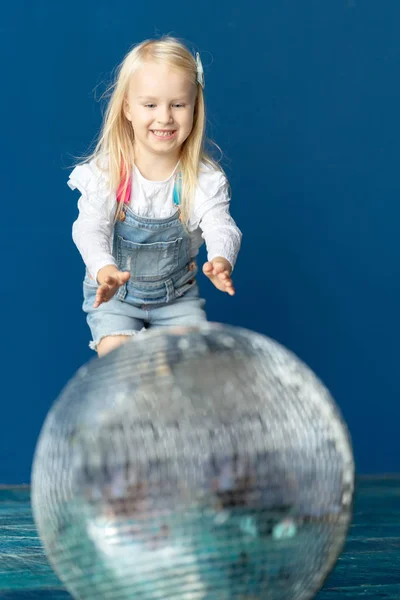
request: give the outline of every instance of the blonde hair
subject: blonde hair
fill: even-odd
[[[197,91],[192,130],[182,146],[180,157],[180,172],[182,176],[181,189],[181,219],[186,224],[189,219],[200,167],[202,162],[222,171],[221,167],[205,150],[205,127],[206,121],[203,89],[197,81],[197,67],[195,58],[183,43],[172,37],[168,36],[153,40],[146,40],[132,48],[117,69],[115,81],[105,93],[110,96],[104,116],[102,127],[93,153],[82,161],[96,160],[97,167],[101,168],[102,158],[107,157],[106,166],[110,187],[113,192],[122,192],[123,199],[127,191],[129,175],[132,171],[134,160],[133,152],[134,140],[134,133],[131,123],[125,116],[124,107],[131,75],[146,61],[153,60],[185,71],[189,78],[197,87]],[[117,219],[123,204],[121,200],[116,215]]]

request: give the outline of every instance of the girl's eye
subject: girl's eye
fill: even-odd
[[[156,107],[157,106],[153,103],[150,103],[143,105],[147,108],[152,109]],[[181,103],[177,104],[173,104],[172,106],[175,108],[184,108],[185,106],[185,104]]]

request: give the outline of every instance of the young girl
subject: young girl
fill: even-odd
[[[142,42],[128,53],[119,68],[96,149],[86,162],[75,167],[68,182],[71,189],[77,189],[82,193],[78,203],[79,215],[73,226],[73,238],[86,266],[83,309],[86,313],[93,340],[89,345],[102,356],[145,328],[152,326],[195,325],[207,320],[196,282],[197,266],[195,257],[204,240],[209,254],[202,271],[220,291],[233,295],[234,291],[231,275],[241,243],[241,233],[230,215],[228,183],[223,172],[203,150],[205,123],[203,68],[198,54],[194,57],[184,45],[172,37]]]

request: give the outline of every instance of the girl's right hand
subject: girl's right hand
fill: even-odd
[[[118,289],[128,281],[130,277],[130,273],[127,271],[121,271],[112,265],[107,265],[98,271],[97,278],[99,284],[94,303],[94,308],[99,307],[102,303],[107,302],[114,296]]]

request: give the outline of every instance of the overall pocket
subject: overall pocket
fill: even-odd
[[[165,279],[175,271],[178,267],[180,250],[183,239],[179,238],[175,240],[166,242],[144,243],[138,243],[126,240],[118,235],[117,238],[117,259],[120,269],[131,272],[131,280],[142,281],[155,281]]]
[[[96,281],[91,277],[86,270],[85,276],[83,282],[83,310],[86,312],[93,310],[93,304],[97,293],[98,285]]]

